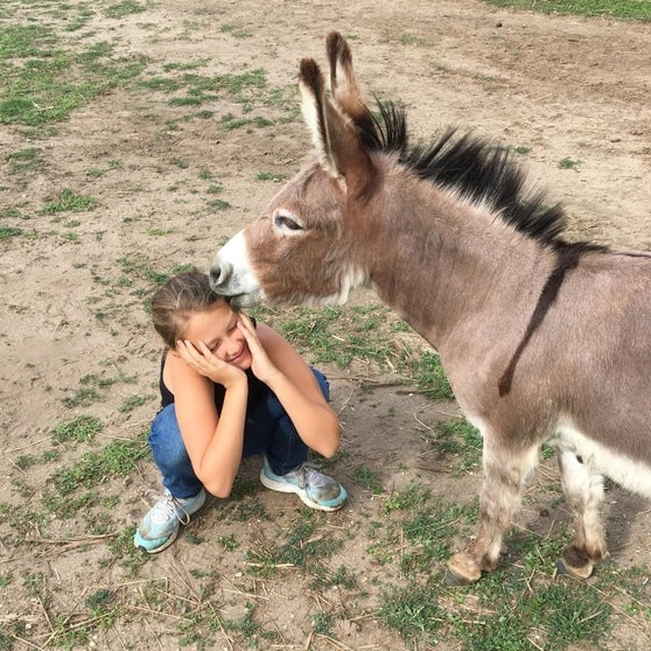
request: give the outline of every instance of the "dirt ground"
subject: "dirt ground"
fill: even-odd
[[[335,2],[159,0],[141,11],[112,19],[103,10],[114,3],[100,1],[81,31],[60,33],[68,47],[83,33],[85,46],[111,40],[115,57],[147,56],[140,80],[166,74],[165,64],[203,61],[200,75],[225,75],[263,69],[268,91],[248,98],[224,91],[199,107],[211,113],[187,118],[197,107],[169,104],[172,94],[133,83],[116,85],[70,113],[69,118],[30,132],[21,124],[0,124],[0,226],[21,229],[22,235],[0,239],[1,332],[0,443],[5,451],[0,467],[0,622],[5,648],[39,648],[56,645],[99,648],[172,649],[182,646],[220,648],[402,649],[407,643],[376,614],[387,586],[411,584],[394,563],[381,564],[369,550],[374,521],[384,518],[386,496],[417,481],[430,487],[433,495],[472,504],[480,483],[477,470],[452,475],[434,459],[424,437],[437,422],[457,415],[454,403],[432,401],[398,383],[400,378],[357,363],[348,368],[322,364],[331,379],[333,402],[344,424],[344,453],[330,470],[350,488],[350,506],[319,521],[316,537],[332,536],[342,544],[328,559],[332,569],[343,564],[357,575],[357,588],[346,591],[334,584],[315,592],[303,571],[279,568],[272,576],[256,576],[253,552],[285,537],[303,510],[286,496],[258,491],[244,503],[263,509],[269,518],[224,516],[228,507],[213,499],[170,550],[145,563],[109,546],[143,514],[158,486],[158,475],[145,453],[124,476],[107,475],[88,506],[69,517],[43,507],[43,495],[52,495],[55,473],[116,442],[139,440],[156,410],[160,348],[142,300],[152,288],[152,276],[191,262],[205,270],[220,243],[255,216],[279,186],[273,177],[293,175],[308,151],[308,135],[297,112],[296,76],[300,57],[313,56],[324,63],[324,34],[336,28],[349,38],[364,90],[405,104],[414,138],[423,138],[452,123],[514,148],[534,182],[567,207],[571,236],[628,248],[651,249],[651,36],[648,24],[497,10],[479,1]],[[646,566],[651,559],[649,504],[614,487],[608,494],[608,530],[617,567]],[[557,480],[552,460],[546,462],[520,517],[520,526],[542,533],[567,518],[563,503],[540,482]],[[598,648],[649,649],[650,619],[628,611],[616,620]],[[92,442],[62,443],[50,461],[33,461],[52,449],[52,429],[85,414],[104,424]],[[54,3],[8,2],[2,22],[55,21]],[[65,187],[96,200],[95,208],[68,214],[42,211]],[[101,587],[121,606],[107,627],[83,605]],[[225,620],[241,622],[240,628],[209,627],[200,606],[208,580]],[[10,153],[38,147],[40,165],[18,171]],[[355,480],[358,467],[370,468],[382,487],[377,492]],[[473,648],[460,638],[446,638],[438,648]],[[241,472],[255,480],[258,460],[249,460]],[[246,613],[255,611],[256,631],[246,634]],[[231,128],[233,116],[254,120],[246,128]],[[230,536],[240,547],[232,552],[223,541]],[[402,537],[391,552],[403,558]],[[74,638],[73,621],[87,636]],[[370,294],[360,295],[357,304],[374,300]]]

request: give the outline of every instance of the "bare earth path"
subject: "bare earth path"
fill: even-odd
[[[345,426],[345,449],[329,470],[350,487],[350,506],[333,516],[311,515],[285,496],[263,492],[256,483],[258,460],[246,462],[238,496],[224,503],[213,500],[169,551],[148,560],[130,550],[131,527],[144,512],[159,480],[142,438],[158,404],[157,381],[160,347],[149,324],[144,301],[160,278],[189,263],[206,269],[219,243],[257,215],[283,178],[298,170],[309,142],[298,113],[295,80],[300,57],[323,59],[324,34],[336,28],[349,38],[365,91],[403,102],[416,140],[453,123],[514,149],[533,182],[548,189],[550,201],[562,201],[570,217],[569,237],[651,250],[651,25],[505,11],[475,1],[337,2],[165,0],[149,4],[7,1],[0,10],[0,27],[43,25],[52,31],[35,46],[80,54],[56,74],[95,75],[113,81],[61,120],[29,125],[11,119],[0,123],[0,342],[3,360],[0,376],[0,649],[62,646],[149,649],[199,648],[398,649],[406,647],[538,649],[572,648],[647,649],[651,643],[651,604],[644,570],[651,558],[649,504],[614,487],[608,492],[612,582],[571,589],[594,598],[558,643],[548,621],[508,620],[488,587],[452,592],[433,581],[462,528],[470,525],[479,481],[476,451],[458,448],[448,454],[433,442],[435,424],[457,416],[455,403],[428,400],[392,368],[356,359],[346,368],[321,363],[332,379],[333,400]],[[529,567],[539,542],[547,552],[568,522],[552,460],[545,462],[526,502],[501,581],[529,597],[528,581],[553,582],[553,565],[536,566],[527,581],[513,578],[508,567]],[[394,348],[419,351],[419,342],[380,310]],[[478,646],[502,626],[510,630],[520,646]],[[31,55],[1,54],[0,63],[22,66]],[[467,508],[441,522],[441,512],[455,503]],[[427,537],[407,526],[430,517]],[[277,312],[269,317],[281,323],[299,316]],[[421,496],[413,486],[428,486],[433,497]],[[355,303],[365,305],[374,299],[362,293]],[[437,605],[428,616],[419,601]]]

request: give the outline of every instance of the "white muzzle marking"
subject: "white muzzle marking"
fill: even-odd
[[[251,266],[243,230],[230,239],[217,253],[210,271],[210,280],[213,291],[221,295],[232,298],[232,302],[235,306],[242,307],[250,306],[264,299],[264,294],[254,273]]]

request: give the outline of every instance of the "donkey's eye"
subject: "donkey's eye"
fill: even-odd
[[[283,214],[279,214],[274,217],[274,225],[278,228],[283,230],[298,231],[303,230],[303,227],[296,221],[292,218],[288,216]]]

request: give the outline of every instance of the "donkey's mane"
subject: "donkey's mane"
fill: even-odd
[[[545,204],[543,193],[526,193],[524,175],[512,161],[508,149],[497,147],[469,133],[458,137],[456,128],[449,128],[431,144],[410,146],[405,111],[397,107],[391,102],[383,102],[377,99],[378,113],[369,113],[356,121],[362,142],[367,151],[398,152],[400,162],[423,178],[439,186],[458,191],[464,199],[474,203],[485,202],[505,221],[519,231],[553,248],[563,248],[565,242],[559,237],[566,225],[565,213],[559,204],[550,207]]]

